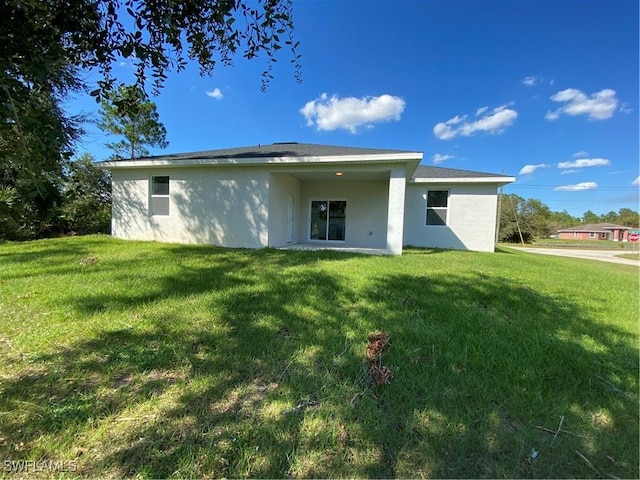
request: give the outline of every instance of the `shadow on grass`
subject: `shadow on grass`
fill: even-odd
[[[514,251],[510,249],[509,248],[509,247],[496,246],[494,249],[494,253],[507,254],[514,254]]]
[[[476,279],[454,275],[444,278],[419,278],[407,275],[394,275],[376,280],[364,294],[374,306],[361,312],[362,316],[381,315],[395,346],[387,361],[397,372],[393,382],[375,401],[378,423],[367,431],[371,442],[382,446],[382,459],[367,471],[368,476],[393,478],[410,476],[448,478],[479,477],[590,477],[594,475],[636,476],[638,472],[638,351],[634,347],[637,337],[593,318],[569,300],[544,295],[510,280],[477,274]],[[583,436],[564,434],[553,444],[553,435],[535,426],[548,427],[553,433],[562,415],[567,429]],[[589,454],[593,469],[575,453],[576,449]],[[530,452],[542,452],[536,462]]]
[[[70,305],[89,315],[126,314],[139,321],[126,330],[103,331],[60,352],[14,360],[19,373],[2,381],[0,411],[6,412],[0,424],[0,454],[7,458],[18,455],[57,458],[59,442],[70,448],[83,476],[209,477],[590,477],[597,473],[637,478],[638,452],[637,392],[638,352],[630,335],[597,319],[566,298],[547,295],[507,279],[483,275],[377,274],[361,285],[324,269],[328,263],[363,257],[335,252],[230,251],[167,246],[176,262],[186,261],[177,273],[154,279],[155,284],[140,292],[74,296]],[[369,388],[363,381],[365,336],[372,330],[387,330],[394,345],[384,361],[396,373],[390,385]],[[160,299],[202,302],[191,311],[188,302],[170,312],[145,308]],[[554,430],[561,415],[566,429],[580,436],[561,434],[555,439],[536,425]],[[318,407],[285,412],[311,397],[319,402]],[[577,449],[590,458],[592,468],[574,453]]]
[[[264,408],[271,401],[291,408],[320,391],[327,368],[344,368],[344,378],[354,378],[361,366],[358,359],[344,349],[345,341],[335,303],[341,299],[342,285],[328,274],[312,273],[313,263],[348,259],[351,255],[331,253],[302,254],[226,251],[218,258],[209,251],[202,251],[212,267],[181,269],[178,275],[165,277],[146,294],[75,297],[76,307],[90,316],[122,313],[139,318],[138,326],[124,330],[106,331],[59,352],[30,358],[28,367],[16,377],[3,382],[0,411],[9,412],[0,426],[0,437],[11,441],[0,445],[0,454],[17,450],[44,458],[59,458],[59,443],[69,443],[84,475],[143,476],[157,478],[176,476],[278,477],[285,475],[295,454],[301,415],[271,412]],[[236,292],[210,302],[211,318],[156,312],[134,313],[137,307],[144,307],[156,300],[193,297],[202,292]],[[278,269],[294,268],[304,262],[304,273],[278,274]],[[175,246],[173,253],[199,256],[199,252]],[[253,288],[260,279],[260,289]]]

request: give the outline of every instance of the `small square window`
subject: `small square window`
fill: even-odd
[[[596,232],[589,232],[589,238],[596,238]]]

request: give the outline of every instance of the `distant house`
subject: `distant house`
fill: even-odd
[[[607,223],[600,223],[594,224],[581,225],[565,229],[558,230],[558,237],[561,239],[584,240],[603,240],[624,241],[628,241],[628,236],[629,230],[633,227],[628,227]]]
[[[359,148],[292,143],[275,144],[104,162],[102,166],[112,172],[112,235],[117,238],[182,243],[196,243],[245,248],[284,247],[298,244],[330,248],[368,248],[399,255],[404,245],[483,251],[494,251],[498,187],[514,181],[512,176],[419,165],[423,156],[423,152]]]

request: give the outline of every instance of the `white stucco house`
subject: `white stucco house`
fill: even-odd
[[[102,166],[111,171],[113,189],[112,236],[124,239],[207,244],[231,247],[262,248],[302,244],[330,247],[378,249],[391,254],[401,254],[404,245],[484,251],[494,251],[498,187],[514,181],[515,177],[421,165],[422,152],[344,147],[294,143],[274,144],[104,162]]]

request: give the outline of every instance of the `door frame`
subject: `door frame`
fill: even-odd
[[[286,241],[288,245],[294,243],[294,236],[295,238],[294,231],[295,233],[294,227],[295,205],[295,199],[294,195],[290,194],[289,193],[287,201],[287,232]]]
[[[330,197],[313,197],[309,198],[308,204],[307,229],[307,242],[337,243],[342,244],[346,243],[347,239],[347,227],[346,212],[347,204],[348,200],[343,197]],[[312,203],[315,201],[326,201],[328,204],[333,201],[333,202],[344,201],[345,203],[345,233],[344,240],[314,239],[311,238],[311,227],[312,207]],[[327,237],[328,235],[328,226],[329,228],[328,215],[327,217]],[[327,210],[329,210],[329,205],[327,205]]]

